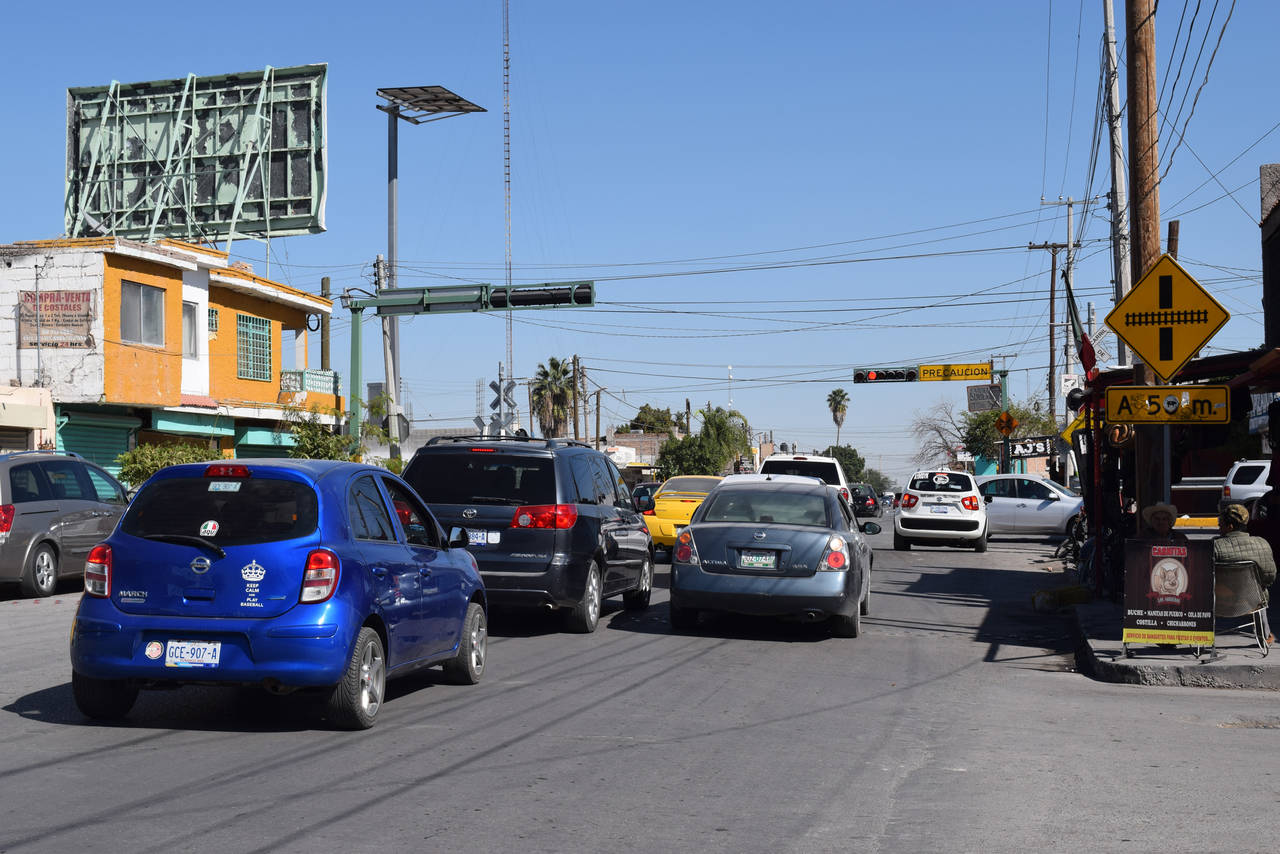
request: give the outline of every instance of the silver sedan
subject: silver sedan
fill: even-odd
[[[1012,474],[979,477],[979,491],[986,505],[989,534],[1064,534],[1068,532],[1075,516],[1080,513],[1083,499],[1065,487],[1044,477],[1026,474]]]

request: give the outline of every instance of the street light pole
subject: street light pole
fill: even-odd
[[[396,289],[398,285],[398,123],[402,119],[416,125],[467,113],[486,111],[439,85],[377,89],[377,95],[389,103],[375,106],[388,114],[388,267],[384,281],[387,288]],[[386,370],[385,389],[388,400],[388,421],[391,458],[401,459],[400,440],[400,355],[397,316],[383,316],[384,347],[389,353]]]

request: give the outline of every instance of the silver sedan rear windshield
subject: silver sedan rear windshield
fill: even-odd
[[[724,522],[769,523],[829,527],[826,500],[821,494],[774,490],[749,490],[735,489],[722,491],[711,496],[702,518],[702,522]]]

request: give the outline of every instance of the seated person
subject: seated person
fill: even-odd
[[[1247,533],[1246,528],[1249,518],[1248,510],[1242,504],[1227,504],[1219,515],[1219,536],[1213,539],[1213,563],[1249,560],[1254,561],[1259,570],[1259,582],[1263,589],[1263,604],[1269,601],[1269,589],[1276,579],[1277,569],[1271,548],[1265,539]]]
[[[1144,522],[1144,529],[1139,533],[1140,538],[1159,542],[1184,544],[1188,542],[1188,538],[1184,533],[1174,530],[1174,525],[1177,514],[1177,508],[1170,504],[1155,504],[1144,508],[1141,515]]]

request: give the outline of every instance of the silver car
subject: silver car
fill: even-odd
[[[1027,474],[1011,474],[979,477],[979,491],[985,501],[990,534],[1065,534],[1069,532],[1074,519],[1080,512],[1083,499],[1067,488],[1043,477]]]
[[[18,583],[24,596],[49,596],[55,592],[59,579],[82,577],[89,549],[109,536],[128,504],[124,488],[107,472],[71,453],[29,451],[0,454],[0,583]]]

